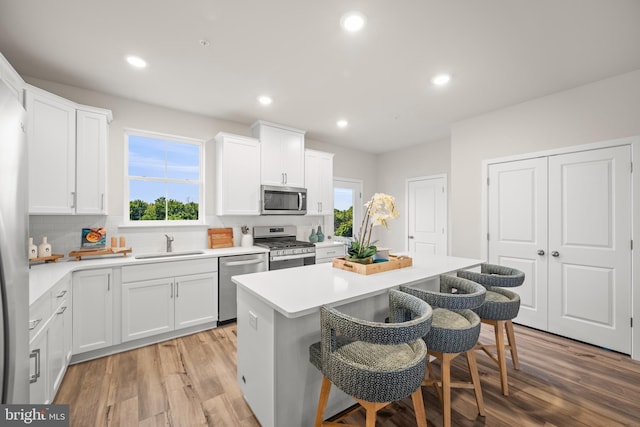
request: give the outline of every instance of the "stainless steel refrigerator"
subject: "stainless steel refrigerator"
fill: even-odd
[[[6,85],[0,80],[0,295],[0,377],[2,388],[0,392],[0,403],[29,403],[29,359],[28,334],[29,286],[27,244],[28,239],[27,156],[25,128],[25,110]]]

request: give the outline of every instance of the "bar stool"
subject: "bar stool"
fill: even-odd
[[[439,380],[435,378],[430,361],[427,362],[427,369],[423,385],[434,385],[443,406],[443,426],[451,427],[451,388],[473,388],[479,415],[485,416],[483,399],[474,351],[479,335],[481,325],[479,316],[471,310],[483,304],[486,292],[485,288],[478,284],[471,281],[453,276],[440,275],[440,292],[430,291],[403,286],[399,290],[415,296],[428,303],[433,307],[433,316],[431,329],[424,339],[428,349],[428,354],[441,361],[441,375]],[[466,354],[467,361],[472,382],[451,382],[450,369],[452,360],[462,353]]]
[[[412,396],[417,426],[426,427],[426,417],[421,388],[426,364],[427,350],[422,338],[431,329],[432,307],[419,299],[396,290],[389,290],[390,323],[380,323],[354,318],[327,306],[321,306],[321,341],[311,345],[309,349],[310,362],[323,373],[320,395],[314,426],[345,425],[334,422],[323,422],[324,414],[332,384],[351,396],[366,410],[366,427],[375,427],[376,412],[394,401]]]
[[[476,349],[482,350],[493,360],[498,364],[500,373],[501,387],[503,395],[508,396],[508,387],[506,361],[506,349],[510,350],[512,362],[515,370],[519,369],[519,365],[514,330],[512,320],[518,315],[520,304],[520,298],[517,293],[501,288],[521,286],[526,276],[522,271],[508,267],[486,263],[481,265],[481,273],[463,270],[457,272],[458,277],[468,279],[480,284],[487,289],[487,294],[483,305],[474,310],[480,317],[482,322],[493,326],[495,335],[495,345],[486,345],[478,343]],[[508,344],[505,344],[504,337],[506,332]]]

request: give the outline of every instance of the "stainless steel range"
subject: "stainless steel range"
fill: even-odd
[[[297,231],[295,226],[258,226],[253,228],[254,240],[254,245],[269,248],[269,270],[274,270],[315,264],[315,244],[308,242],[296,240]]]

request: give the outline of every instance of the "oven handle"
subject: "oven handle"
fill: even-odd
[[[271,257],[271,261],[275,262],[280,261],[305,258],[314,257],[315,257],[315,253],[303,253],[305,254],[286,255],[274,257]]]
[[[237,261],[233,261],[225,262],[221,265],[225,266],[236,266],[249,265],[262,263],[266,262],[261,258],[259,259],[249,260]]]

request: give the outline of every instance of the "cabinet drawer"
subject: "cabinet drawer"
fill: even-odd
[[[70,296],[71,288],[71,277],[72,276],[68,275],[57,283],[51,290],[51,296],[50,296],[52,303],[52,309],[57,307],[66,300],[71,300],[71,294]]]
[[[122,268],[122,283],[158,279],[183,275],[198,274],[218,271],[218,258],[200,258],[202,259],[156,263],[131,266],[126,266]]]
[[[53,309],[51,299],[50,291],[44,294],[29,307],[29,340],[31,341],[45,325],[51,315]]]
[[[345,246],[341,244],[335,244],[334,246],[316,247],[316,260],[326,258],[331,258],[341,257],[345,255]]]

